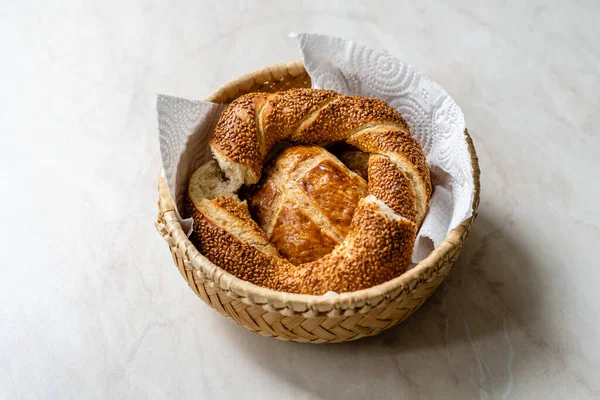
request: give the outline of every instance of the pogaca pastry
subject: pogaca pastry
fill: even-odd
[[[245,196],[252,216],[281,255],[295,265],[315,261],[328,254],[343,241],[349,231],[353,215],[360,200],[368,194],[368,188],[365,180],[350,170],[337,158],[322,147],[312,145],[290,147],[283,150],[270,160],[265,167],[259,185],[253,185]]]
[[[410,263],[416,233],[426,214],[431,194],[431,181],[424,154],[400,115],[383,101],[370,98],[345,96],[333,91],[312,89],[294,89],[276,93],[250,93],[237,99],[226,108],[217,124],[210,146],[216,160],[203,165],[191,177],[188,188],[188,205],[194,220],[194,230],[191,238],[201,253],[218,266],[240,278],[261,286],[285,292],[320,295],[329,291],[346,292],[364,289],[384,282],[402,274]],[[342,223],[335,226],[331,224],[332,213],[340,212],[340,208],[326,206],[309,189],[311,179],[324,179],[325,170],[311,176],[310,172],[324,163],[333,165],[355,183],[356,197],[362,197],[360,177],[342,168],[329,153],[314,146],[284,151],[273,164],[287,167],[278,179],[270,172],[265,180],[249,193],[254,214],[273,239],[273,230],[268,230],[278,224],[283,228],[274,241],[282,248],[286,241],[286,225],[298,220],[281,214],[281,205],[267,200],[280,201],[280,193],[292,190],[296,194],[287,196],[288,201],[299,207],[308,206],[303,215],[308,220],[306,228],[331,233],[338,230],[332,252],[311,252],[309,248],[315,242],[295,243],[288,255],[298,266],[282,256],[261,227],[252,218],[246,201],[240,201],[237,192],[243,186],[259,183],[265,157],[274,144],[282,141],[294,143],[323,145],[331,142],[344,141],[367,155],[352,158],[368,172],[368,195],[359,199],[357,206],[341,207],[342,214],[348,214],[348,208],[355,208],[348,229],[347,218],[341,218]],[[293,226],[287,232],[298,231],[303,227]],[[287,175],[286,188],[281,182]],[[276,195],[265,196],[265,191]]]

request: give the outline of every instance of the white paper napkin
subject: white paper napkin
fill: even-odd
[[[423,74],[385,51],[377,50],[346,39],[314,34],[295,34],[299,42],[302,59],[311,78],[314,88],[331,89],[347,95],[358,95],[380,98],[399,111],[406,120],[413,135],[423,147],[432,175],[434,189],[428,213],[418,235],[413,254],[413,263],[424,259],[434,247],[439,245],[450,231],[471,215],[474,189],[470,156],[463,132],[465,128],[464,115],[459,107],[443,88]],[[159,94],[157,105],[162,161],[169,189],[177,208],[181,210],[183,195],[188,181],[195,169],[211,158],[208,142],[223,106],[207,102],[187,100]],[[191,226],[191,220],[184,219],[184,229]]]
[[[191,100],[159,94],[157,101],[157,106],[160,148],[164,173],[171,196],[174,200],[175,207],[183,228],[190,235],[192,226],[192,219],[180,213],[189,179],[196,169],[213,158],[210,150],[209,143],[214,128],[225,106],[209,102]]]

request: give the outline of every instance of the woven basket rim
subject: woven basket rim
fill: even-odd
[[[335,314],[340,315],[347,310],[365,312],[387,300],[395,298],[402,292],[414,290],[419,283],[424,282],[441,267],[455,248],[462,246],[462,238],[469,230],[479,205],[480,189],[480,173],[478,159],[471,138],[465,128],[465,136],[471,156],[475,191],[472,204],[473,215],[464,221],[447,235],[443,242],[424,259],[414,267],[398,277],[379,285],[367,289],[330,296],[296,294],[281,292],[259,286],[243,280],[225,271],[205,258],[189,240],[177,218],[171,198],[161,168],[161,177],[159,183],[159,220],[161,215],[165,222],[164,226],[156,226],[171,245],[175,245],[177,250],[188,255],[186,265],[194,270],[200,279],[208,281],[211,286],[226,292],[229,296],[241,299],[245,304],[258,305],[270,311],[278,311],[285,315],[301,314],[306,317]],[[257,82],[281,81],[307,74],[302,62],[295,61],[288,63],[276,64],[245,74],[221,87],[206,98],[206,101],[223,103],[223,99],[233,98],[240,92],[245,93]]]

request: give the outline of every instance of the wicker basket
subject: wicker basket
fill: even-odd
[[[176,217],[173,204],[164,179],[160,178],[159,189],[158,213],[156,228],[168,243],[174,261],[181,274],[195,293],[207,304],[247,329],[265,336],[287,341],[318,343],[349,341],[377,334],[403,321],[424,303],[448,275],[469,233],[479,201],[479,171],[478,160],[470,137],[465,130],[465,137],[471,154],[475,187],[473,206],[473,217],[466,220],[446,237],[441,245],[415,267],[399,277],[380,285],[364,290],[333,296],[314,296],[283,293],[263,288],[244,281],[224,271],[210,262],[200,254],[184,233]],[[310,79],[301,62],[271,66],[243,76],[224,86],[208,97],[207,102],[228,103],[244,93],[259,91],[271,92],[300,87],[310,87]]]

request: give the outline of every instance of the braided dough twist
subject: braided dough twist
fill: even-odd
[[[383,101],[370,98],[345,96],[333,91],[312,89],[294,89],[276,93],[250,93],[237,99],[226,108],[217,124],[210,146],[218,164],[213,161],[204,165],[193,174],[188,187],[188,204],[195,223],[192,240],[209,260],[230,273],[258,285],[285,292],[322,295],[328,291],[344,292],[364,289],[387,281],[403,273],[409,265],[417,230],[426,214],[432,190],[429,171],[423,151],[409,132],[408,126],[397,112]],[[314,261],[295,265],[281,256],[260,227],[252,218],[245,201],[241,202],[235,194],[241,186],[256,184],[261,176],[265,157],[273,145],[281,141],[303,144],[324,144],[342,140],[367,154],[361,168],[368,170],[368,195],[359,201],[351,221],[348,234],[331,252]]]

